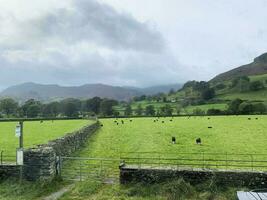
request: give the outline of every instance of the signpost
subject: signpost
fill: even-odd
[[[23,155],[23,121],[20,121],[18,125],[16,126],[15,131],[15,136],[18,137],[19,137],[19,148],[17,148],[16,157],[16,161],[17,165],[20,165],[20,182],[22,181],[23,171],[23,163],[24,165],[23,160],[24,160]]]

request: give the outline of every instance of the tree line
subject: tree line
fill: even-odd
[[[18,102],[11,98],[5,98],[0,100],[0,117],[4,118],[19,117],[31,118],[42,117],[76,117],[90,115],[90,116],[94,115],[107,116],[113,116],[115,112],[113,107],[119,104],[116,100],[108,99],[103,99],[98,97],[94,97],[94,98],[83,100],[72,98],[65,99],[61,101],[56,101],[48,103],[43,103],[34,99],[27,100],[27,101],[20,105]]]

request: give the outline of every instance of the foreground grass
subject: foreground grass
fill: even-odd
[[[63,187],[66,183],[63,182],[59,180],[53,180],[52,182],[40,181],[34,183],[32,182],[28,182],[24,181],[20,184],[18,180],[7,180],[9,181],[4,181],[0,182],[0,200],[36,200],[41,199],[49,194],[57,191]]]
[[[89,181],[77,183],[75,187],[71,191],[66,193],[60,200],[122,200],[122,199],[127,200],[197,200],[195,199],[204,200],[236,200],[236,192],[237,188],[218,187],[211,182],[204,183],[199,185],[193,186],[187,183],[182,180],[174,180],[174,181],[157,184],[153,184],[149,185],[140,183],[139,184],[121,185],[118,184],[112,185],[103,184]]]
[[[26,148],[33,147],[40,144],[46,144],[50,140],[56,139],[63,136],[67,133],[72,132],[79,129],[88,124],[93,123],[92,121],[84,120],[62,120],[56,121],[44,121],[41,124],[39,121],[25,122],[24,125],[24,147]],[[16,122],[0,122],[0,151],[4,151],[4,156],[15,156],[16,149],[18,146],[18,138],[15,137],[15,128],[17,124]]]

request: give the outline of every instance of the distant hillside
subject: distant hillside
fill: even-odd
[[[144,88],[140,91],[148,95],[154,95],[158,93],[167,93],[172,89],[174,89],[176,91],[182,88],[183,84],[171,84],[169,85],[164,85],[154,86],[146,88]]]
[[[97,96],[103,98],[110,98],[118,100],[128,100],[132,97],[140,94],[140,92],[132,89],[128,89],[121,87],[116,87],[107,85],[99,84],[90,84],[79,86],[65,87],[57,85],[45,85],[33,83],[24,83],[24,84],[13,86],[8,88],[1,93],[0,96],[10,97],[14,98],[18,100],[24,101],[31,98],[37,99],[43,101],[47,101],[56,99],[71,98],[91,98]]]
[[[73,86],[67,87],[56,85],[47,85],[32,83],[25,83],[19,85],[13,86],[6,89],[2,92],[0,94],[1,97],[11,97],[16,99],[20,101],[24,101],[33,98],[41,101],[45,101],[58,100],[66,98],[91,98],[97,96],[103,98],[109,98],[121,101],[126,101],[130,99],[135,96],[139,96],[144,94],[148,95],[157,93],[162,92],[168,92],[171,88],[176,89],[182,84],[162,86],[157,86],[149,88],[143,88],[145,89],[140,88],[128,87],[119,87],[101,84],[88,84],[80,86]]]
[[[254,59],[254,62],[251,63],[231,70],[227,72],[217,75],[216,77],[211,80],[211,82],[215,82],[224,81],[232,79],[236,77],[245,76],[259,75],[266,74],[267,72],[267,53],[266,53]]]

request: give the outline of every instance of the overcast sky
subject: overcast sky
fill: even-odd
[[[88,83],[100,83],[124,86],[147,86],[172,83],[179,83],[189,80],[208,80],[217,74],[246,63],[252,62],[253,58],[267,51],[267,0],[261,0],[125,0],[0,0],[0,90],[8,86],[25,82],[51,83],[65,85],[78,85]]]

